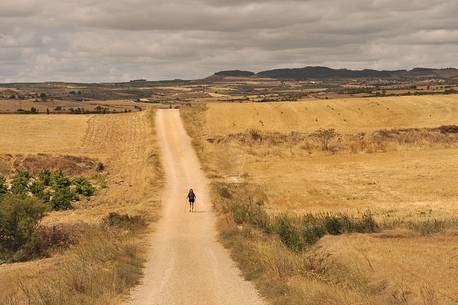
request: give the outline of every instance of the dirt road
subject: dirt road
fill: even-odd
[[[161,147],[167,181],[163,199],[163,212],[162,217],[151,240],[152,250],[145,272],[143,283],[134,291],[128,304],[141,305],[241,305],[251,305],[264,304],[251,283],[243,280],[226,250],[217,241],[214,215],[211,211],[211,204],[207,181],[188,137],[184,129],[178,110],[159,110],[156,119],[156,126]],[[191,187],[195,190],[197,197],[197,212],[189,213],[185,206],[187,190]]]

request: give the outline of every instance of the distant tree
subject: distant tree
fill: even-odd
[[[334,130],[336,129],[323,129],[321,128],[311,134],[311,136],[316,138],[320,141],[322,150],[324,151],[328,151],[329,149],[329,144],[331,140],[338,136],[338,133]]]

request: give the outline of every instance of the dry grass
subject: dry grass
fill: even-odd
[[[67,156],[102,161],[106,168],[103,173],[95,177],[104,188],[99,189],[93,199],[80,201],[76,210],[49,213],[42,221],[43,226],[84,224],[97,227],[104,217],[112,212],[133,215],[142,215],[148,223],[158,218],[162,183],[162,174],[154,128],[154,110],[144,112],[114,115],[92,116],[77,115],[45,116],[36,115],[30,116],[2,115],[0,121],[0,126],[8,129],[8,133],[0,135],[1,153],[16,155],[29,155],[46,154],[58,159]],[[0,303],[5,304],[7,295],[13,296],[9,304],[24,304],[24,296],[29,295],[32,300],[29,304],[115,304],[119,302],[122,294],[137,281],[140,275],[143,256],[145,234],[116,233],[95,229],[95,231],[82,235],[78,246],[44,261],[40,260],[26,263],[0,266]],[[11,283],[20,280],[23,293],[19,297],[18,290]],[[21,299],[15,301],[16,296]],[[43,281],[44,274],[47,280]]]
[[[320,128],[334,128],[342,133],[355,133],[394,128],[415,128],[436,127],[443,125],[456,124],[456,115],[458,111],[458,95],[441,96],[386,97],[382,98],[365,98],[325,100],[283,103],[221,103],[209,104],[206,116],[208,132],[213,135],[243,132],[250,129],[257,129],[261,131],[288,133],[292,131],[310,133]]]
[[[222,225],[223,238],[247,277],[254,280],[261,289],[276,304],[457,304],[458,291],[453,284],[456,280],[456,267],[450,262],[458,256],[456,233],[458,210],[456,204],[458,193],[451,177],[457,176],[458,150],[455,145],[454,134],[445,136],[433,128],[443,125],[452,125],[458,122],[457,96],[435,96],[302,102],[297,103],[221,104],[182,108],[182,116],[209,177],[216,183],[229,184],[246,182],[257,187],[253,190],[244,190],[247,202],[254,199],[260,191],[265,194],[263,209],[270,215],[284,214],[301,215],[308,213],[341,213],[357,215],[369,210],[384,229],[382,233],[373,235],[353,234],[324,238],[315,246],[302,253],[294,253],[286,248],[277,237],[261,232],[250,225],[237,225],[232,218],[224,217]],[[319,128],[335,128],[342,136],[340,142],[336,140],[331,146],[343,145],[344,149],[322,152],[318,144],[307,136]],[[384,149],[367,148],[373,141],[374,132],[387,129],[396,136],[383,139]],[[369,143],[358,143],[361,133]],[[218,203],[222,194],[215,193],[213,197]],[[357,145],[353,150],[350,143]]]
[[[3,297],[3,304],[8,305],[31,304],[37,305],[56,304],[98,304],[112,304],[138,282],[141,276],[145,255],[140,245],[138,235],[131,232],[105,228],[94,227],[84,233],[79,239],[79,243],[65,254],[64,258],[58,262],[50,269],[46,270],[46,282],[43,278],[29,279],[18,274],[10,284],[14,287],[11,293]]]

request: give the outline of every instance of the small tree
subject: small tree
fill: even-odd
[[[30,192],[36,197],[38,198],[42,197],[43,192],[45,191],[45,187],[42,181],[40,180],[37,180],[33,181],[29,188]]]
[[[36,199],[30,197],[10,194],[0,198],[0,237],[0,260],[19,261],[31,258],[36,254],[40,244],[40,239],[36,231],[39,222],[45,214],[46,206]]]
[[[28,186],[30,178],[30,177],[27,171],[23,171],[19,170],[13,177],[11,183],[11,192],[14,194],[27,194],[28,190]]]
[[[75,186],[75,192],[78,194],[83,195],[87,197],[93,196],[95,192],[95,187],[84,177],[79,177],[74,179],[73,183]]]
[[[68,210],[73,208],[72,201],[77,200],[78,196],[69,188],[71,187],[60,187],[62,188],[55,189],[54,192],[51,197],[49,203],[52,210],[60,211],[64,210]]]
[[[52,176],[51,172],[47,169],[44,169],[40,171],[38,178],[43,184],[45,186],[50,186],[51,182],[51,176]]]
[[[59,170],[52,175],[51,180],[51,184],[54,190],[55,189],[56,190],[60,188],[68,187],[71,185],[71,181],[65,174],[62,170]]]
[[[324,151],[328,151],[329,149],[329,144],[331,140],[338,136],[338,133],[334,130],[336,129],[323,129],[321,128],[311,134],[311,136],[316,138],[320,141],[322,150]]]

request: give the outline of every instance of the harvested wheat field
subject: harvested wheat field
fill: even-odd
[[[127,214],[131,216],[142,215],[142,221],[150,222],[157,219],[162,181],[162,177],[153,122],[154,109],[143,112],[109,115],[0,115],[0,128],[4,131],[0,137],[0,171],[4,175],[12,174],[18,168],[24,169],[33,174],[44,168],[55,170],[61,169],[71,176],[83,175],[94,181],[97,189],[94,197],[76,202],[74,209],[49,212],[41,222],[41,226],[75,233],[78,241],[76,246],[54,252],[50,258],[22,263],[0,265],[0,304],[23,304],[25,297],[34,304],[44,304],[44,297],[54,304],[59,304],[63,299],[70,298],[73,304],[113,304],[119,301],[119,297],[138,280],[143,260],[144,246],[142,242],[144,234],[123,232],[119,233],[100,231],[97,227],[109,213]],[[81,286],[77,295],[72,295],[71,281],[78,280],[91,286]],[[53,285],[51,280],[45,285],[37,285],[37,280],[44,276],[63,283],[58,287]],[[115,266],[119,272],[125,272],[123,279],[116,283]],[[97,281],[103,283],[97,291],[90,282]],[[86,264],[93,264],[90,270],[86,270]],[[21,287],[10,284],[22,282]],[[84,273],[85,279],[81,278],[80,272]],[[111,288],[104,287],[105,283]]]
[[[247,276],[254,279],[260,289],[277,304],[323,304],[323,299],[328,299],[330,304],[455,304],[458,300],[457,279],[458,269],[458,194],[453,177],[458,176],[458,95],[434,96],[308,101],[285,103],[261,103],[213,104],[182,108],[182,115],[206,170],[214,185],[214,200],[222,206],[237,205],[232,208],[221,208],[223,213],[233,213],[235,223],[222,222],[223,239],[234,251],[234,255]],[[278,232],[281,243],[277,244],[273,233],[261,234],[256,228],[266,232]],[[321,233],[320,218],[329,233]],[[284,215],[290,219],[292,225],[285,224]],[[356,224],[362,216],[365,225]],[[303,226],[312,223],[312,229]],[[325,130],[330,137],[325,140]],[[339,221],[346,223],[339,227]]]
[[[458,109],[458,95],[449,95],[445,96],[421,96],[341,99],[333,100],[323,100],[283,103],[216,103],[208,105],[207,118],[207,125],[211,134],[223,134],[243,132],[253,128],[261,131],[290,132],[312,132],[319,128],[335,128],[342,132],[360,132],[394,128],[411,128],[436,127],[441,125],[456,124]]]

